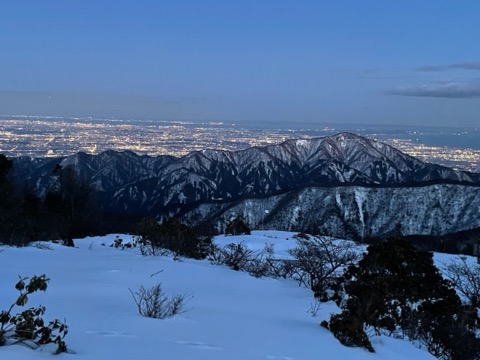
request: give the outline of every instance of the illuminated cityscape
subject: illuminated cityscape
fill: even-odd
[[[339,126],[333,126],[285,128],[258,128],[241,124],[232,124],[220,122],[203,122],[144,120],[122,120],[116,119],[9,116],[0,118],[0,152],[11,157],[23,156],[40,157],[65,156],[81,151],[92,154],[96,154],[110,149],[119,151],[130,150],[139,154],[183,156],[192,151],[206,149],[239,150],[254,146],[262,146],[278,143],[291,138],[305,138],[331,135],[341,131],[349,131],[385,142],[406,153],[425,161],[444,165],[463,170],[480,171],[480,148],[471,148],[459,145],[449,146],[422,143],[419,138],[427,136],[420,130],[405,129],[394,131],[384,131],[380,128],[367,128]],[[453,130],[448,134],[442,128],[442,134],[446,136],[459,135]],[[479,135],[478,130],[474,129],[474,135]]]

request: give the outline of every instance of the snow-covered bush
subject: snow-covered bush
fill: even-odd
[[[179,295],[170,296],[164,292],[161,286],[161,282],[148,289],[141,285],[135,293],[130,289],[129,289],[136,304],[139,312],[142,316],[159,319],[165,319],[186,311],[185,306],[189,299],[189,296],[183,294]]]
[[[24,307],[27,303],[29,299],[29,295],[38,291],[46,291],[48,286],[49,279],[44,275],[31,277],[27,285],[26,281],[30,278],[21,278],[14,287],[19,291],[19,295],[15,302],[8,309],[0,312],[0,346],[12,344],[21,343],[33,348],[46,344],[53,343],[57,344],[57,348],[56,353],[67,352],[67,346],[63,339],[68,334],[68,326],[56,319],[51,321],[46,325],[42,317],[46,311],[44,306],[33,307],[15,315],[11,314],[15,307]]]

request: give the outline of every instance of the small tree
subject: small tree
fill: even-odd
[[[73,237],[78,236],[85,236],[90,234],[90,232],[97,229],[98,215],[95,190],[94,186],[87,181],[87,179],[82,179],[72,165],[65,166],[57,165],[52,171],[52,183],[49,190],[46,195],[44,201],[45,208],[49,213],[51,220],[50,228],[53,233],[63,239],[65,245],[73,246]]]
[[[11,196],[12,189],[13,187],[10,181],[9,176],[10,170],[11,172],[13,162],[4,155],[0,153],[0,209],[8,201]]]
[[[439,271],[433,264],[432,254],[417,251],[408,243],[400,239],[390,239],[382,243],[370,245],[367,252],[357,265],[350,266],[343,276],[342,288],[345,296],[339,298],[337,303],[342,309],[342,313],[331,317],[330,323],[322,323],[344,344],[361,346],[373,351],[373,347],[366,340],[365,328],[371,328],[376,332],[408,337],[425,345],[430,352],[436,356],[447,359],[477,359],[480,342],[475,333],[479,324],[477,313],[470,308],[463,306],[455,291],[447,280],[443,279]]]
[[[19,242],[15,241],[17,229],[15,225],[18,222],[16,214],[15,203],[13,195],[14,188],[10,178],[10,174],[12,169],[13,164],[12,160],[7,159],[6,155],[0,154],[0,243],[6,243],[15,244],[19,243],[23,246],[23,242]]]
[[[168,250],[160,246],[162,243],[159,239],[160,234],[159,225],[155,220],[149,219],[142,219],[137,225],[135,229],[136,236],[134,240],[136,242],[139,244],[142,255],[151,255],[155,256],[160,255],[168,255]]]
[[[232,219],[228,222],[225,230],[225,234],[230,235],[249,235],[251,234],[251,230],[250,228],[242,217],[239,216]]]

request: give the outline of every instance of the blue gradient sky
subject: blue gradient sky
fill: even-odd
[[[2,2],[0,14],[0,114],[28,114],[82,116],[103,116],[193,120],[268,122],[287,124],[303,122],[318,123],[361,123],[470,126],[480,126],[480,2],[475,0],[450,1],[438,0],[352,0],[318,1],[246,0],[239,1],[85,0],[80,1],[52,0],[12,0]]]

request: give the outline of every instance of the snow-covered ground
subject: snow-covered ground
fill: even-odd
[[[430,354],[406,341],[382,336],[371,339],[376,352],[372,354],[363,349],[344,347],[325,329],[319,325],[321,320],[329,318],[330,313],[336,310],[333,304],[323,304],[315,318],[308,312],[313,302],[312,293],[291,280],[263,278],[257,278],[203,261],[190,260],[174,261],[168,257],[142,257],[137,249],[121,250],[109,247],[116,235],[75,240],[75,249],[50,243],[51,249],[0,247],[0,309],[5,309],[16,299],[18,292],[13,288],[19,277],[46,274],[51,279],[47,292],[31,294],[28,306],[46,305],[45,319],[65,319],[70,328],[66,341],[70,353],[58,355],[62,359],[92,359],[245,360],[257,360],[366,359],[370,360],[385,359],[433,359]],[[138,286],[149,287],[161,281],[168,294],[189,294],[191,298],[187,305],[188,311],[169,319],[161,320],[146,318],[139,315],[129,289],[136,290]],[[242,242],[256,248],[262,248],[266,242],[274,244],[279,256],[287,256],[287,250],[295,245],[294,233],[271,231],[258,231],[249,236],[216,238],[219,243]],[[18,345],[0,347],[0,360],[52,359],[53,346],[34,350]],[[126,242],[131,236],[121,235]]]

